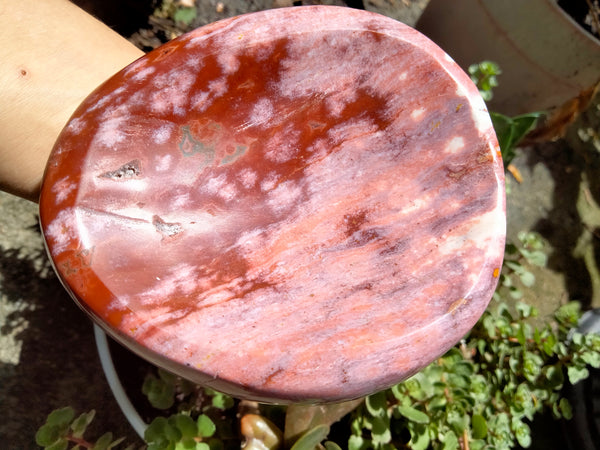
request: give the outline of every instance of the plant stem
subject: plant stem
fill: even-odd
[[[463,431],[462,442],[463,440],[463,450],[470,450],[469,447],[469,441],[467,429],[465,428]]]
[[[68,440],[72,442],[78,446],[88,449],[93,449],[94,445],[94,444],[91,443],[82,438],[78,438],[70,434],[67,437]]]

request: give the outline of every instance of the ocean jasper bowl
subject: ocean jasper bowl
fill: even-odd
[[[391,19],[371,13],[344,8],[317,6],[270,10],[220,21],[183,35],[134,62],[96,89],[75,112],[54,146],[47,167],[40,200],[40,217],[47,248],[59,277],[76,302],[113,337],[143,357],[186,378],[238,397],[270,402],[330,402],[360,397],[404,380],[444,353],[466,334],[484,311],[495,289],[502,262],[505,234],[505,203],[503,169],[498,145],[485,105],[469,78],[442,50],[418,32]]]

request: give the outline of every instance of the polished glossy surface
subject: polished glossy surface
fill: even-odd
[[[437,47],[415,31],[382,15],[325,6],[272,10],[222,21],[187,34],[138,60],[101,86],[80,106],[58,140],[49,161],[40,204],[42,229],[58,274],[75,299],[112,334],[140,354],[187,377],[238,396],[270,401],[330,401],[357,397],[399,382],[442,354],[469,330],[486,306],[496,285],[504,248],[505,219],[503,173],[498,147],[485,106],[468,77]]]

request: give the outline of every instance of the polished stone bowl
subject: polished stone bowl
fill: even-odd
[[[467,75],[437,46],[410,27],[376,14],[344,8],[317,6],[270,10],[220,21],[177,38],[126,67],[94,91],[74,113],[55,145],[47,167],[40,202],[41,225],[56,271],[73,298],[111,335],[142,356],[189,379],[239,397],[274,402],[324,402],[357,398],[402,381],[444,353],[468,332],[485,309],[495,289],[502,262],[505,234],[505,202],[503,168],[498,144],[483,100]]]

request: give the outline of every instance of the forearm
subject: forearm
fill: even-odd
[[[0,3],[0,89],[0,189],[37,201],[41,181],[46,163],[54,142],[70,116],[85,97],[110,76],[144,53],[106,26],[65,0],[19,0]]]

